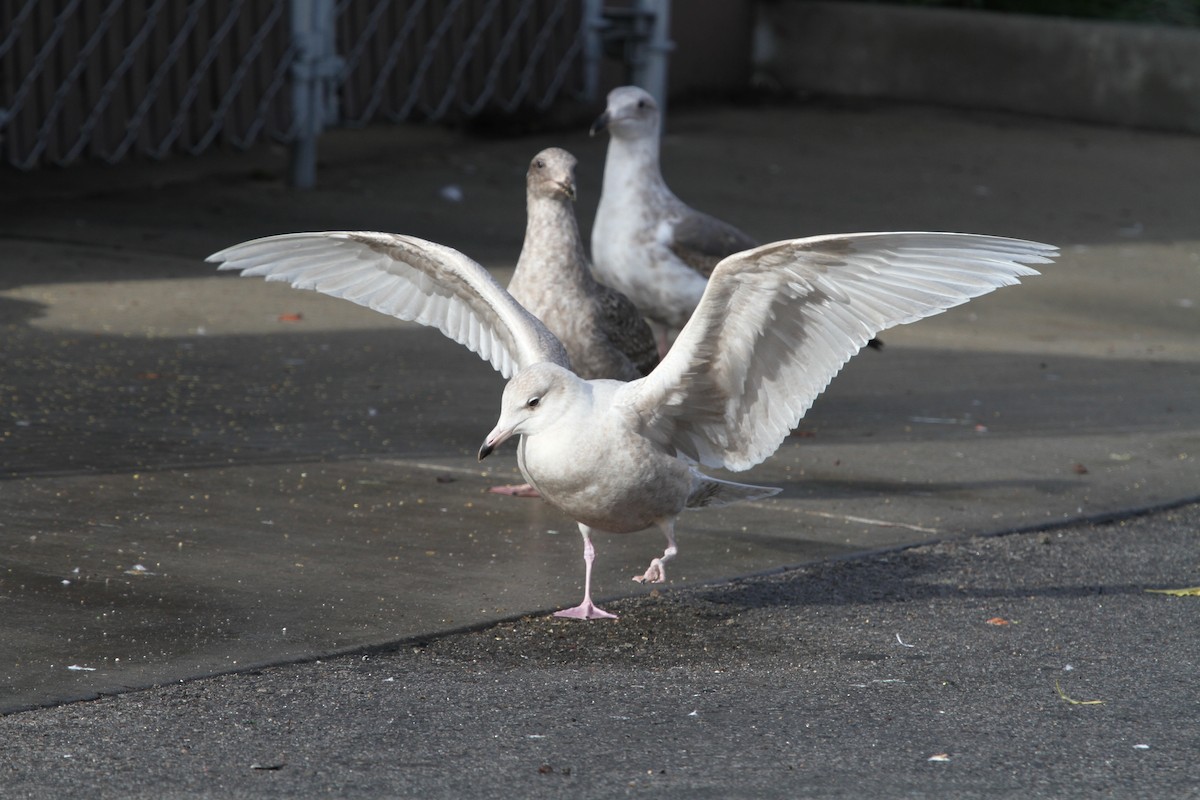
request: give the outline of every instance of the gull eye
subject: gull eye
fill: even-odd
[[[541,397],[535,396],[527,400],[526,406],[530,408],[536,408],[540,403]]]
[[[534,164],[535,168],[539,169],[543,169],[545,166],[545,162],[540,158],[535,160]]]
[[[639,100],[637,104],[637,108],[642,109],[646,107],[646,103],[645,100]]]

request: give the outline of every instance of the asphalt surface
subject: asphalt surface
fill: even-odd
[[[622,619],[609,624],[575,624],[543,615],[335,659],[262,669],[0,718],[4,797],[580,797],[734,797],[1185,798],[1200,796],[1197,598],[1148,592],[1200,584],[1200,507],[1192,506],[1110,524],[960,541],[806,566],[782,574],[678,590],[612,603]]]
[[[677,796],[1185,796],[1198,777],[1185,754],[1194,746],[1195,602],[1142,591],[1199,585],[1194,501],[1200,496],[1200,212],[1195,138],[901,106],[675,109],[664,145],[665,175],[682,197],[768,240],[837,230],[942,229],[1024,236],[1062,245],[1064,257],[1041,277],[884,336],[886,349],[854,358],[776,456],[742,478],[785,488],[778,498],[681,519],[679,556],[657,593],[629,581],[662,546],[654,533],[598,539],[597,594],[623,614],[619,623],[569,626],[544,615],[579,598],[582,566],[573,523],[542,504],[487,494],[487,485],[516,479],[511,449],[477,465],[473,456],[495,416],[502,383],[482,361],[439,336],[326,297],[212,272],[202,257],[238,240],[292,230],[352,228],[402,231],[454,245],[506,278],[523,234],[523,175],[530,156],[553,143],[580,156],[580,219],[587,229],[598,191],[604,144],[579,132],[490,141],[423,127],[339,132],[324,140],[320,189],[293,193],[279,181],[285,154],[270,149],[145,165],[0,175],[0,701],[6,796],[472,796],[511,788],[516,795],[604,796],[642,790]],[[785,576],[727,584],[729,578],[799,566]]]

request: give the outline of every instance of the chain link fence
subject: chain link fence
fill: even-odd
[[[340,116],[343,125],[363,125],[379,119],[398,122],[414,119],[441,119],[451,116],[475,116],[488,109],[509,114],[523,108],[546,109],[563,93],[579,99],[585,95],[583,52],[584,48],[583,3],[554,0],[460,0],[442,3],[421,2],[368,4],[346,0],[338,4],[338,51],[345,61],[341,71]]]
[[[113,163],[135,156],[159,159],[174,153],[196,154],[219,145],[243,149],[265,139],[297,145],[301,161],[315,161],[315,137],[324,126],[429,120],[544,109],[564,99],[594,101],[596,45],[589,39],[603,24],[598,0],[140,0],[0,0],[0,153],[4,162],[21,170],[88,159]]]

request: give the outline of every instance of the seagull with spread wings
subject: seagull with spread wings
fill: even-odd
[[[585,619],[613,617],[592,601],[593,532],[626,533],[657,526],[668,546],[635,581],[663,582],[665,565],[676,553],[675,522],[682,511],[765,497],[780,490],[713,479],[699,470],[703,466],[745,471],[773,454],[846,361],[881,329],[931,316],[1037,272],[1028,265],[1049,263],[1057,254],[1056,247],[1023,240],[970,234],[902,232],[818,236],[772,243],[727,257],[714,268],[697,307],[668,354],[650,374],[634,381],[585,380],[572,373],[565,349],[547,328],[508,294],[479,264],[453,249],[409,236],[369,232],[283,234],[236,245],[208,257],[222,268],[340,297],[391,315],[435,327],[490,362],[509,381],[504,389],[499,419],[478,452],[481,459],[516,435],[520,470],[545,500],[576,520],[583,538],[585,569],[583,601],[557,615]]]

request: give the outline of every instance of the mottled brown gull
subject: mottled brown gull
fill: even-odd
[[[349,299],[382,312],[435,327],[489,361],[507,379],[499,419],[479,450],[481,460],[507,439],[519,435],[518,460],[522,473],[547,501],[577,521],[584,541],[585,581],[583,602],[557,614],[577,618],[610,617],[591,600],[592,531],[627,533],[658,526],[668,545],[636,581],[663,582],[665,563],[676,555],[675,520],[682,511],[768,496],[779,490],[718,480],[700,473],[699,465],[745,471],[772,454],[847,360],[881,329],[930,316],[1038,272],[1027,265],[1049,263],[1058,253],[1053,247],[1024,240],[954,233],[875,233],[822,236],[776,242],[725,258],[713,271],[703,297],[669,353],[649,376],[633,381],[583,380],[568,369],[566,351],[546,327],[507,293],[481,266],[455,250],[408,236],[359,232],[287,234],[240,244],[208,257],[221,267]]]
[[[532,158],[526,177],[527,223],[523,246],[507,291],[539,319],[562,343],[569,356],[572,371],[586,379],[634,380],[650,372],[659,361],[654,335],[634,304],[620,293],[596,281],[583,246],[573,206],[576,195],[575,157],[561,148],[547,148]],[[537,492],[527,484],[495,486],[491,492],[533,498]]]
[[[652,332],[633,303],[622,294],[596,281],[581,238],[573,206],[576,195],[575,157],[564,149],[551,147],[538,153],[532,160],[527,175],[527,225],[523,247],[507,291],[547,326],[566,348],[574,373],[586,379],[634,380],[649,373],[659,362]]]

